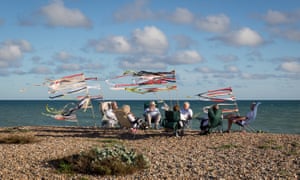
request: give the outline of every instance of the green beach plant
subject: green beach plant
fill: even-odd
[[[296,155],[300,154],[300,144],[297,142],[293,142],[289,143],[286,147],[286,151],[284,151],[285,154],[290,155]]]
[[[26,128],[20,127],[7,127],[9,128],[5,128],[5,129],[1,131],[4,132],[10,133],[21,132],[28,132],[32,131]]]
[[[25,144],[38,142],[38,141],[34,136],[30,135],[26,136],[24,135],[20,136],[22,135],[8,135],[10,136],[0,137],[0,144]]]
[[[211,149],[222,150],[234,148],[238,148],[240,146],[231,143],[229,144],[223,144],[219,146],[215,147],[210,147]]]
[[[139,154],[132,150],[128,150],[126,147],[120,144],[115,144],[114,146],[110,146],[102,148],[96,147],[86,152],[81,152],[80,154],[74,155],[57,160],[51,162],[58,171],[64,173],[77,173],[75,172],[86,174],[109,175],[122,175],[131,174],[137,171],[145,169],[149,167],[149,160],[143,154]]]
[[[260,142],[258,146],[257,147],[257,148],[261,149],[265,149],[280,150],[284,148],[280,145],[279,146],[275,140],[265,140],[262,142]]]

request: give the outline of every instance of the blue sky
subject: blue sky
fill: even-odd
[[[40,84],[48,78],[53,79],[72,74],[83,72],[87,76],[96,76],[100,78],[101,92],[106,99],[143,98],[152,98],[154,94],[144,95],[110,90],[104,80],[122,73],[127,70],[169,71],[175,69],[178,81],[178,91],[171,97],[185,98],[208,90],[231,86],[238,99],[300,99],[300,2],[294,0],[280,1],[282,0],[263,1],[259,0],[247,1],[226,0],[222,1],[180,0],[165,1],[157,0],[148,1],[144,0],[103,1],[93,0],[56,0],[52,1],[34,0],[19,1],[15,0],[1,1],[0,12],[0,78],[1,88],[0,99],[48,99],[47,87],[38,87],[33,84]],[[163,98],[169,98],[170,94],[163,92],[157,94]]]

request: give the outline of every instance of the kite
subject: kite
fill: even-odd
[[[98,80],[98,77],[90,77],[86,78],[83,73],[78,73],[80,74],[75,74],[67,76],[61,77],[63,78],[53,80],[49,79],[43,84],[48,86],[48,93],[52,95],[49,96],[50,99],[54,99],[76,94],[83,93],[82,95],[77,95],[77,99],[80,99],[78,104],[72,103],[66,104],[63,108],[58,110],[50,107],[46,104],[46,109],[47,113],[43,113],[44,115],[49,116],[57,120],[62,120],[74,122],[78,122],[77,121],[76,111],[82,109],[83,109],[85,113],[88,108],[91,108],[94,117],[95,117],[91,100],[98,100],[104,97],[101,95],[90,95],[89,90],[92,89],[100,90],[101,89],[100,85],[89,85],[88,82]]]
[[[85,78],[84,74],[82,73],[78,73],[80,74],[69,75],[71,76],[65,76],[59,79],[53,80],[48,79],[46,83],[47,85],[48,83],[48,93],[51,94],[55,94],[48,97],[54,99],[60,97],[61,97],[72,94],[84,92],[88,90],[90,88],[96,88],[93,86],[88,86],[87,83],[88,80],[97,80],[97,77],[95,77]],[[98,89],[100,89],[100,87],[95,87]]]
[[[76,111],[82,109],[87,109],[90,103],[90,98],[91,97],[87,96],[83,98],[82,98],[78,104],[72,103],[74,102],[66,104],[62,109],[56,109],[48,106],[48,104],[46,105],[46,109],[47,113],[41,113],[44,115],[49,116],[57,120],[63,120],[73,122],[77,122],[77,120]]]
[[[176,84],[175,86],[176,80],[175,71],[173,70],[174,71],[164,72],[157,72],[141,71],[137,72],[131,71],[125,71],[122,75],[114,77],[105,81],[110,87],[111,90],[124,90],[128,92],[139,93],[137,94],[153,93],[162,91],[166,91],[178,89],[177,88]],[[132,82],[127,82],[130,81]]]
[[[228,113],[239,113],[239,109],[236,102],[236,98],[233,94],[231,86],[226,88],[223,88],[214,90],[210,90],[206,92],[200,93],[195,96],[197,96],[201,99],[200,100],[206,101],[210,101],[218,103],[219,106],[221,106],[222,112],[223,114]],[[207,113],[209,108],[211,108],[211,106],[205,106],[203,109],[204,112]],[[228,102],[228,101],[233,103],[225,103],[223,102]]]
[[[148,93],[150,92],[154,92],[152,93],[156,92],[165,91],[173,90],[177,89],[177,86],[175,85],[171,85],[173,86],[169,86],[158,88],[160,87],[146,88],[141,88],[137,87],[129,88],[125,88],[126,91],[131,92],[142,94]]]
[[[197,94],[201,100],[208,101],[218,102],[231,101],[235,101],[235,96],[232,95],[232,88],[230,87],[226,88],[225,88],[214,90],[209,90],[209,91]],[[223,97],[226,96],[228,97]]]

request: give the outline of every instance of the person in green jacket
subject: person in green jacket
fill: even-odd
[[[208,110],[209,125],[209,129],[214,128],[218,126],[222,126],[222,112],[219,108],[219,106],[220,105],[216,104],[214,105],[209,109]]]

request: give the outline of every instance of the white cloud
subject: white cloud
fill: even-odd
[[[28,52],[32,50],[32,46],[31,45],[28,41],[24,40],[17,40],[19,41],[15,41],[11,42],[17,45],[18,46],[19,46],[20,49],[24,52]]]
[[[0,59],[3,63],[4,61],[8,63],[10,62],[8,61],[13,61],[18,59],[21,58],[22,54],[22,52],[19,46],[14,44],[10,44],[12,45],[6,45],[3,47],[1,47],[0,52]]]
[[[280,11],[270,10],[266,13],[267,14],[262,16],[262,19],[270,26],[268,27],[270,32],[279,37],[293,41],[300,41],[300,32],[299,28],[300,16],[300,9],[299,9],[295,11],[282,12]]]
[[[54,55],[55,60],[56,59],[58,59],[62,61],[67,61],[71,59],[72,57],[72,55],[65,51],[62,51],[57,53]]]
[[[209,74],[207,73],[213,73],[217,71],[208,67],[206,67],[202,66],[204,67],[199,67],[195,68],[196,73],[197,72]]]
[[[219,15],[211,16],[204,17],[206,18],[198,19],[196,22],[196,27],[202,30],[204,30],[210,32],[223,32],[227,30],[229,28],[230,24],[230,20],[226,15],[222,14]]]
[[[163,20],[178,24],[184,24],[193,26],[201,30],[220,33],[221,32],[227,31],[230,25],[230,18],[223,14],[207,16],[202,18],[197,18],[189,9],[180,7],[176,8],[176,10],[172,11],[153,11],[147,7],[149,1],[145,0],[137,0],[133,2],[135,3],[130,3],[120,9],[114,13],[114,17],[116,21],[123,22],[129,21],[148,20]]]
[[[184,49],[189,48],[194,45],[197,44],[196,41],[189,37],[184,35],[176,35],[178,36],[174,36],[173,39],[177,42],[176,45],[177,46],[181,49],[184,48]]]
[[[226,65],[225,67],[224,65],[225,72],[232,73],[239,73],[240,71],[238,67],[233,65]]]
[[[136,29],[133,33],[133,42],[135,45],[135,50],[136,48],[138,52],[145,53],[162,54],[167,50],[168,46],[168,42],[166,37],[164,33],[159,29],[153,26],[146,26],[148,27],[144,27],[144,29]]]
[[[40,10],[41,14],[45,17],[49,26],[55,26],[74,27],[88,27],[92,26],[90,21],[80,10],[76,9],[70,9],[65,7],[63,1],[57,0],[55,1],[54,1],[50,4],[41,8]]]
[[[122,36],[112,36],[104,39],[96,40],[90,40],[88,43],[88,47],[92,48],[99,52],[115,53],[126,54],[128,53],[139,54],[139,53],[157,55],[165,53],[168,47],[168,41],[164,33],[159,29],[153,26],[148,26],[143,29],[137,29],[133,31],[132,36],[128,38],[128,39]]]
[[[264,42],[263,38],[255,31],[251,29],[246,27],[247,28],[243,28],[236,31],[233,31],[227,34],[225,34],[222,36],[215,38],[212,39],[214,40],[219,40],[225,43],[226,43],[237,46],[257,46],[263,44]]]
[[[153,60],[152,58],[148,57],[134,57],[136,58],[132,58],[122,59],[119,63],[119,67],[123,69],[131,69],[135,70],[140,69],[164,69],[166,68],[166,64],[159,60]]]
[[[95,40],[90,42],[89,44],[94,47],[96,51],[101,52],[121,53],[126,53],[130,52],[131,48],[131,46],[129,42],[127,41],[125,37],[121,36],[112,36],[105,39],[102,39],[98,41]]]
[[[214,69],[210,67],[204,66],[199,67],[195,68],[195,72],[201,73],[202,74],[207,75],[207,77],[217,78],[224,79],[230,79],[235,78],[240,75],[240,71],[238,67],[233,65],[225,65],[223,70]]]
[[[284,29],[280,28],[276,27],[278,28],[271,28],[270,31],[277,36],[288,39],[289,40],[296,41],[300,41],[300,30],[295,28],[286,28]]]
[[[272,25],[276,25],[291,24],[296,22],[299,21],[300,17],[300,11],[299,9],[295,11],[283,12],[274,10],[270,10],[262,17],[265,21],[267,24]]]
[[[131,3],[123,7],[116,12],[114,14],[114,19],[121,22],[128,21],[133,21],[145,19],[150,19],[154,17],[156,15],[150,9],[146,8],[148,1],[144,0],[137,0],[133,2],[135,3]]]
[[[265,16],[264,15],[264,20],[269,24],[274,25],[278,24],[282,24],[291,22],[291,19],[285,14],[281,12],[272,10],[269,10]]]
[[[176,53],[172,56],[170,58],[168,61],[169,64],[195,64],[201,62],[203,59],[201,55],[196,51],[192,50],[186,50],[184,51],[180,51]]]
[[[245,72],[241,72],[243,73],[239,74],[239,78],[250,80],[264,80],[270,78],[278,78],[278,76],[275,76],[271,74],[253,74]]]
[[[28,52],[32,50],[30,43],[25,40],[16,40],[14,41],[6,41],[0,44],[0,68],[5,68],[14,67],[21,63],[22,58],[25,52]]]
[[[226,62],[230,62],[237,61],[239,59],[236,55],[232,55],[231,54],[227,55],[218,55],[216,56],[218,60],[219,59],[221,61]]]
[[[82,70],[82,67],[78,64],[69,63],[67,64],[62,64],[58,66],[57,65],[57,70],[55,71],[60,73],[61,72],[68,71],[72,71],[74,72]]]
[[[298,61],[288,61],[284,62],[280,65],[278,69],[279,69],[286,72],[293,73],[300,73],[300,62]]]
[[[101,63],[88,63],[84,65],[84,69],[95,70],[99,71],[101,69],[104,67]]]
[[[285,37],[290,40],[296,41],[300,41],[300,30],[298,29],[289,29],[284,31],[280,34],[284,37]]]
[[[50,68],[45,66],[38,66],[40,67],[35,67],[30,70],[30,73],[39,74],[51,74],[51,72],[52,72]]]
[[[194,20],[194,16],[188,9],[182,8],[177,8],[174,13],[170,15],[170,20],[173,22],[183,24],[189,24],[193,22]]]

